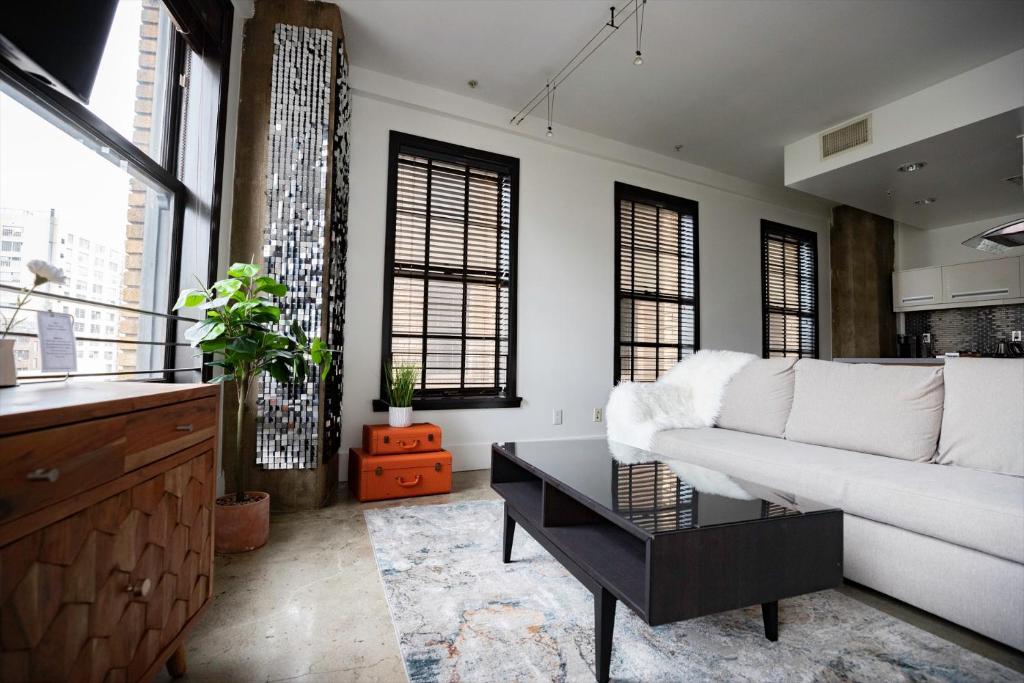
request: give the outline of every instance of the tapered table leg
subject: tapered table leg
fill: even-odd
[[[594,594],[595,618],[595,656],[596,680],[600,683],[606,683],[609,679],[616,604],[616,598],[606,589],[602,588]]]
[[[762,611],[765,633],[765,637],[769,640],[774,642],[778,640],[778,601],[772,601],[774,602],[762,603]]]
[[[187,670],[187,662],[185,644],[181,643],[175,650],[168,659],[166,663],[166,668],[169,675],[175,679],[180,678],[186,674]]]
[[[504,503],[504,520],[503,543],[503,563],[511,563],[511,552],[513,543],[515,528],[515,522],[508,512],[508,503]]]

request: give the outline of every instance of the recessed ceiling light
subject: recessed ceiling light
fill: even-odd
[[[899,166],[897,170],[904,173],[912,173],[920,170],[927,166],[927,162],[920,161],[918,162],[913,162],[909,163]]]
[[[680,144],[676,144],[674,147],[674,148],[676,152],[680,152],[683,149],[684,145]]]
[[[923,206],[933,204],[938,200],[934,197],[927,197],[929,198],[924,198],[916,200],[912,203],[917,206]]]
[[[478,82],[476,79],[472,79],[466,82],[470,89],[476,89],[478,86]]]

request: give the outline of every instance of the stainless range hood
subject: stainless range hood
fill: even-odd
[[[1024,246],[1024,216],[994,227],[970,238],[962,243],[965,246],[992,253],[1001,253],[1013,248]]]

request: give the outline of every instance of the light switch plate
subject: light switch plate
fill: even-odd
[[[598,423],[602,422],[603,418],[603,408],[595,408],[593,411],[593,422]]]
[[[563,421],[563,413],[562,409],[555,409],[552,413],[552,425],[561,425]]]

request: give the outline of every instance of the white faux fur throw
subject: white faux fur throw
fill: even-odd
[[[638,383],[623,381],[612,389],[605,411],[608,439],[643,449],[649,449],[656,432],[669,429],[711,427],[718,417],[725,389],[732,377],[745,365],[758,357],[751,354],[722,350],[702,350],[683,360],[652,383]]]

